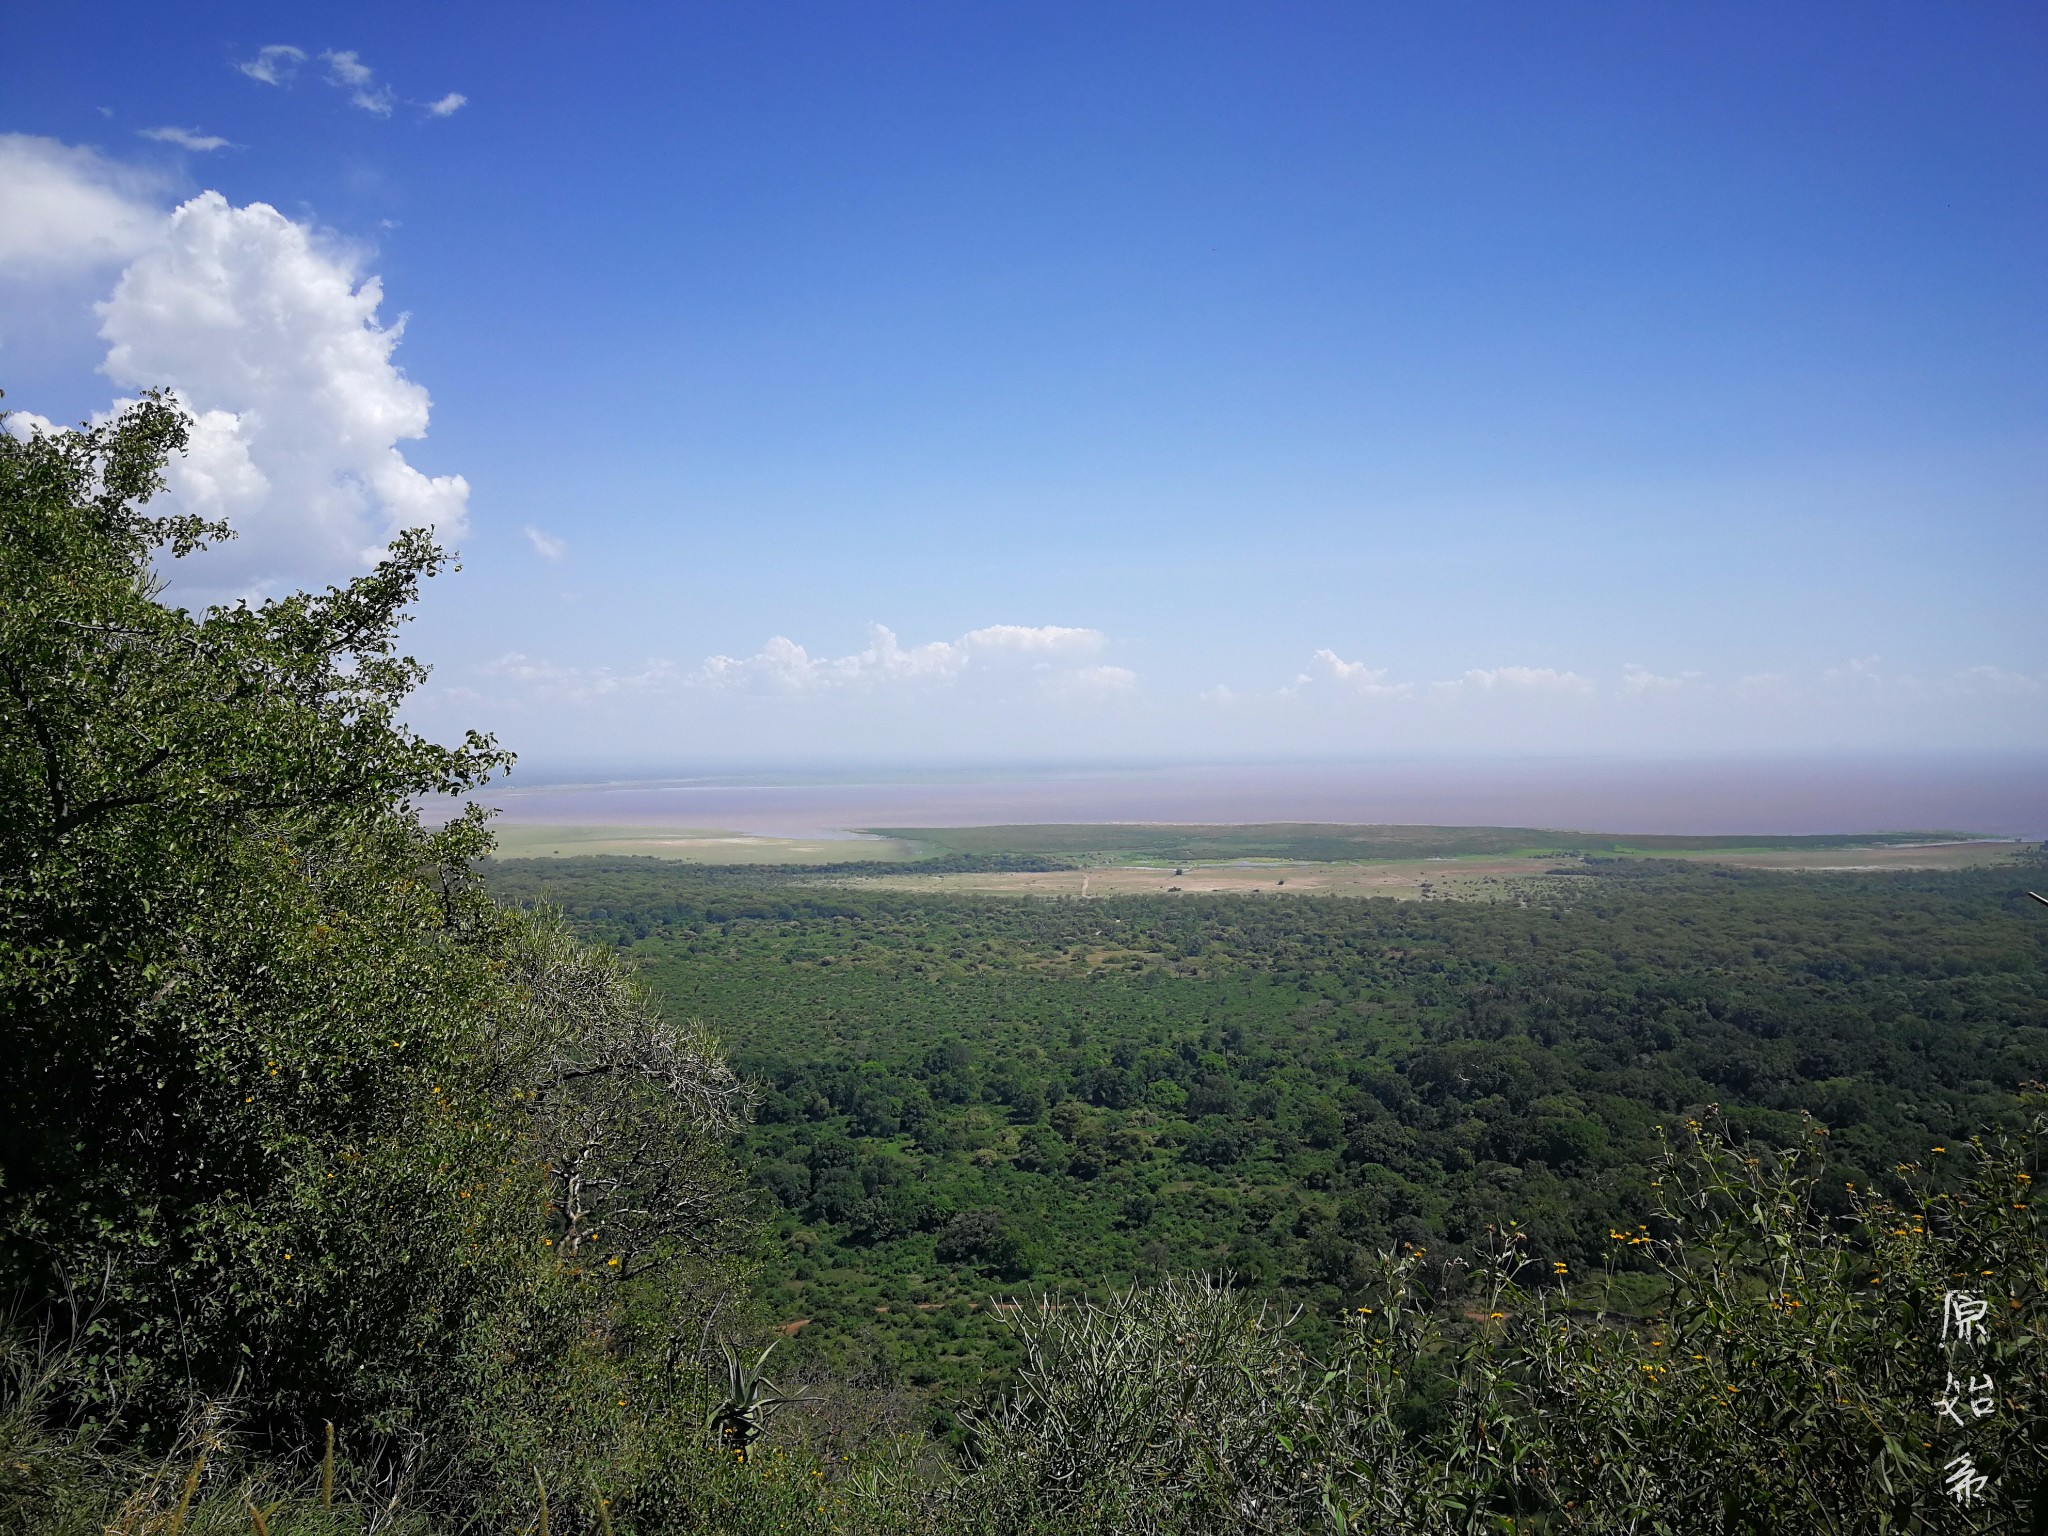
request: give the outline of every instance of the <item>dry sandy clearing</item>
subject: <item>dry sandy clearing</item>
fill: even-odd
[[[1288,863],[1255,861],[1183,866],[1130,866],[1051,872],[920,875],[908,873],[863,879],[862,885],[889,889],[1056,896],[1097,896],[1174,893],[1366,896],[1444,900],[1522,900],[1560,879],[1549,871],[1582,868],[1582,860],[1571,856],[1514,856],[1357,863]],[[1794,851],[1689,853],[1675,856],[1691,861],[1795,872],[1864,872],[1975,867],[2010,860],[2019,845],[2008,843],[1966,843],[1912,847]]]
[[[1956,843],[1887,846],[1883,847],[1785,851],[1776,850],[1674,853],[1668,857],[1757,868],[1818,872],[1870,872],[1907,869],[1943,870],[1985,866],[2009,861],[2026,845],[2007,841],[1973,841]]]
[[[1069,871],[889,875],[860,879],[863,885],[889,889],[1072,897],[1172,893],[1369,896],[1438,900],[1522,900],[1557,882],[1551,871],[1578,868],[1575,855],[1487,856],[1350,863],[1328,863],[1249,860],[1188,865],[1121,865]],[[928,856],[932,850],[906,840],[874,838],[776,838],[716,829],[639,826],[498,824],[500,857],[645,856],[702,864],[804,865],[859,861],[902,862]],[[1659,856],[1789,872],[1870,872],[1971,867],[2008,861],[2021,846],[2003,841],[1851,849],[1682,852]]]
[[[638,826],[528,825],[500,822],[494,825],[500,858],[571,856],[647,856],[686,862],[712,864],[808,864],[868,861],[897,862],[926,855],[926,850],[903,840],[875,838],[811,839],[775,838],[717,829]]]

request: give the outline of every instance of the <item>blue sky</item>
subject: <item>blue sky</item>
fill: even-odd
[[[2048,489],[2048,23],[2034,5],[749,5],[45,6],[9,17],[0,103],[0,379],[9,407],[68,422],[158,379],[219,416],[178,496],[219,501],[247,530],[237,549],[184,581],[194,598],[346,577],[396,524],[428,517],[450,530],[465,566],[432,594],[413,641],[437,667],[421,723],[494,728],[538,766],[1555,751],[1646,752],[2048,748],[2048,632],[2041,597]]]

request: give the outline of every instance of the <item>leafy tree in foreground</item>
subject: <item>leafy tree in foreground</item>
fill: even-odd
[[[617,965],[490,901],[466,871],[490,841],[477,811],[428,828],[421,807],[474,788],[511,759],[484,736],[441,747],[404,728],[396,713],[425,670],[394,645],[409,604],[446,558],[423,531],[400,535],[373,573],[330,591],[190,613],[165,601],[154,561],[186,555],[226,529],[141,511],[188,428],[174,402],[150,396],[101,427],[0,439],[0,1061],[0,1290],[72,1360],[68,1410],[162,1441],[194,1398],[235,1394],[245,1426],[302,1445],[330,1419],[361,1440],[393,1434],[454,1463],[476,1455],[559,1460],[612,1431],[632,1353],[688,1332],[711,1288],[680,1278],[731,1246],[733,1200],[721,1153],[744,1094],[707,1036],[654,1018]],[[568,1435],[531,1427],[602,1402]]]

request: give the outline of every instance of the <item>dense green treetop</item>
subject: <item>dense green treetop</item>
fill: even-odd
[[[421,819],[510,761],[486,736],[438,746],[400,724],[398,709],[425,672],[395,641],[419,584],[447,561],[425,532],[401,534],[371,574],[331,590],[189,612],[166,601],[157,561],[180,558],[224,529],[142,512],[187,425],[172,401],[151,396],[97,428],[0,437],[0,1060],[0,1285],[21,1316],[91,1362],[75,1383],[79,1411],[167,1434],[194,1395],[238,1390],[250,1422],[291,1438],[331,1417],[355,1430],[430,1436],[450,1462],[532,1427],[531,1397],[572,1390],[568,1365],[634,1285],[649,1328],[694,1327],[702,1297],[660,1281],[731,1246],[722,1147],[746,1096],[701,1029],[652,1015],[617,964],[492,901],[467,868],[490,845],[481,813]]]

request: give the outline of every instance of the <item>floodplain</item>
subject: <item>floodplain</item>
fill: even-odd
[[[1973,841],[1838,848],[1741,848],[1596,855],[1550,853],[1447,856],[1371,861],[1291,861],[1244,859],[1180,865],[1122,864],[1068,870],[920,873],[913,864],[900,872],[859,877],[874,888],[967,894],[1097,898],[1126,895],[1201,894],[1385,897],[1411,900],[1526,901],[1591,872],[1595,858],[1657,858],[1789,873],[1873,873],[1983,868],[2011,862],[2026,845],[2005,841]]]
[[[2028,846],[2015,840],[1913,832],[1802,837],[1634,835],[1515,827],[1362,826],[1308,823],[1191,825],[1130,823],[878,828],[800,836],[669,825],[533,825],[514,822],[496,827],[500,858],[651,858],[706,866],[778,866],[835,883],[938,894],[1097,898],[1134,895],[1271,895],[1522,902],[1553,894],[1604,860],[1654,858],[1792,873],[1868,873],[1970,869],[2007,863]]]
[[[722,865],[807,865],[848,861],[899,862],[929,857],[934,850],[902,839],[869,835],[778,837],[728,829],[661,825],[557,825],[499,822],[493,829],[500,858],[586,857],[649,857],[688,863]]]

